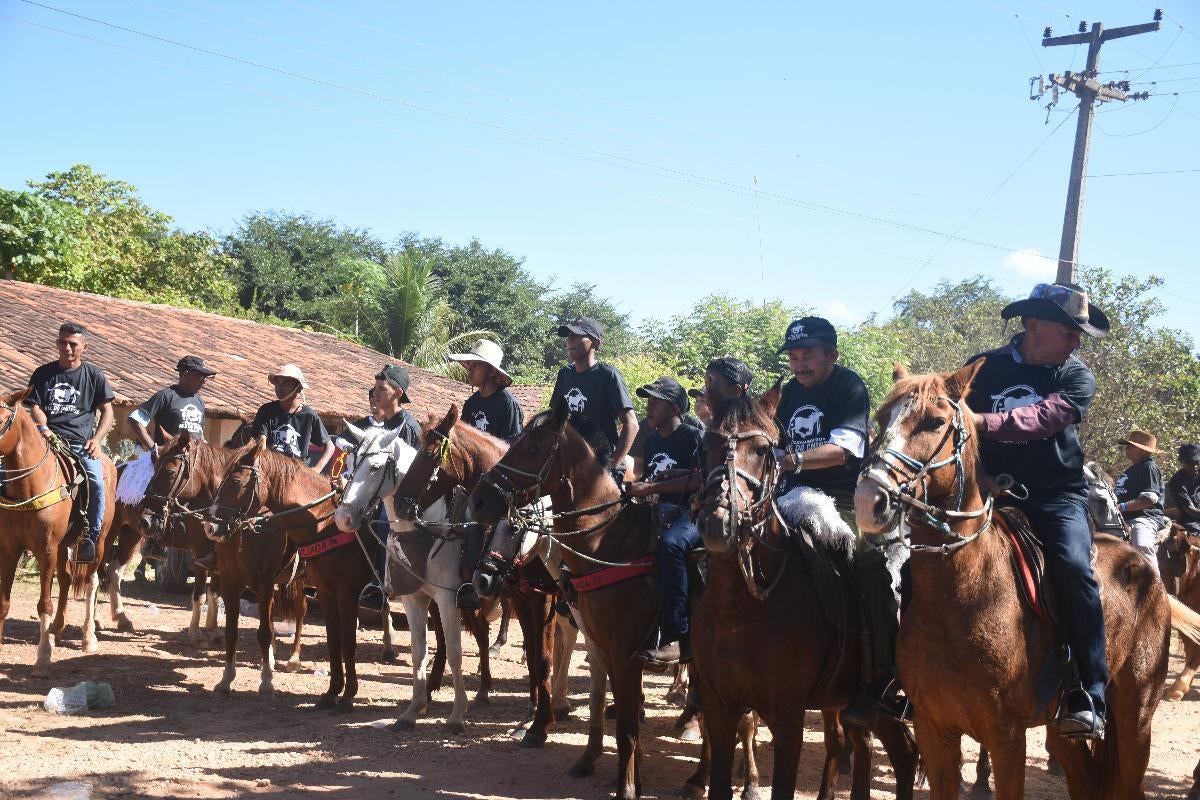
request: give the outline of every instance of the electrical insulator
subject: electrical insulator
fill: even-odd
[[[1124,80],[1118,83],[1119,88],[1123,91],[1127,92],[1130,91],[1131,85],[1130,81]]]
[[[1078,31],[1080,33],[1086,32],[1087,25],[1086,21],[1081,20],[1079,24]]]
[[[1156,8],[1153,16],[1153,20],[1161,22],[1163,18],[1163,10],[1160,8]]]
[[[1051,38],[1052,34],[1052,28],[1048,26],[1044,28],[1043,34],[1043,38],[1046,39]]]

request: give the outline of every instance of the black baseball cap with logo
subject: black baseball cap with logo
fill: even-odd
[[[586,336],[592,339],[598,344],[602,341],[604,334],[603,326],[593,318],[582,316],[570,322],[562,325],[557,330],[557,335],[564,338],[573,335]]]
[[[180,359],[177,365],[177,372],[181,374],[188,371],[193,371],[205,376],[210,377],[217,374],[213,369],[207,368],[204,361],[200,356],[188,355]]]
[[[376,380],[383,380],[394,388],[402,390],[401,402],[406,403],[410,401],[407,395],[407,390],[411,384],[409,375],[407,371],[404,367],[399,365],[388,364],[375,376]]]
[[[782,353],[795,348],[811,348],[820,343],[825,343],[832,347],[837,347],[837,334],[835,329],[829,321],[821,317],[809,316],[792,321],[788,326],[784,343],[778,351]]]
[[[747,391],[753,380],[753,374],[747,365],[740,360],[730,357],[722,357],[713,360],[707,365],[706,370],[713,372],[735,385],[741,386]]]
[[[687,413],[690,409],[690,404],[687,393],[682,385],[677,380],[664,376],[652,382],[637,389],[636,393],[639,397],[646,398],[652,397],[673,403],[679,410],[681,415]]]
[[[1178,461],[1186,463],[1200,463],[1200,448],[1195,444],[1184,444],[1179,447],[1178,454]]]

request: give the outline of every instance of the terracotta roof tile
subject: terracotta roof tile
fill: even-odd
[[[399,360],[324,333],[282,327],[226,317],[202,311],[74,292],[20,281],[0,280],[0,386],[10,391],[24,386],[34,368],[55,358],[54,337],[63,321],[77,321],[91,330],[87,359],[105,371],[113,387],[116,405],[136,406],[175,379],[175,363],[186,354],[200,355],[218,374],[203,390],[209,414],[219,418],[254,413],[259,406],[274,397],[265,376],[287,361],[300,366],[312,388],[306,392],[307,401],[324,417],[360,418],[366,411],[365,395],[380,367]],[[461,403],[472,392],[470,386],[406,364],[412,380],[410,409],[420,417],[427,413],[441,416],[453,401]],[[512,392],[528,417],[543,408],[544,386],[513,386]]]

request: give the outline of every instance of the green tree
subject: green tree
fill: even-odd
[[[903,361],[907,367],[917,373],[950,371],[962,366],[968,358],[981,351],[999,346],[1006,340],[1006,326],[999,313],[1011,299],[998,292],[990,282],[981,276],[955,283],[943,282],[927,293],[913,291],[895,303],[893,317],[881,326],[899,338]],[[1007,326],[1007,335],[1011,336],[1020,326]]]
[[[857,372],[866,384],[873,408],[889,393],[893,384],[892,375],[894,363],[903,361],[904,347],[902,338],[892,328],[877,326],[871,319],[859,326],[839,334],[839,363]]]
[[[552,378],[555,369],[565,363],[565,351],[562,339],[556,335],[559,326],[581,316],[591,317],[600,323],[605,331],[600,354],[601,360],[610,361],[619,356],[643,349],[644,343],[631,326],[628,313],[620,311],[616,302],[597,294],[595,285],[581,282],[576,282],[566,289],[554,293],[546,303],[548,324],[540,338],[542,344],[543,362],[547,379]]]
[[[72,206],[46,198],[34,192],[0,189],[0,268],[6,278],[70,288],[82,284],[85,265],[76,235],[83,226],[82,213]]]

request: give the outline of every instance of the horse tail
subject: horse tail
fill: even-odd
[[[1174,596],[1168,595],[1168,601],[1170,605],[1171,618],[1170,622],[1172,627],[1176,630],[1186,639],[1196,645],[1200,645],[1200,614],[1190,608]]]
[[[91,577],[94,572],[95,564],[82,564],[70,562],[69,566],[70,572],[70,587],[72,599],[79,601],[87,598],[87,592]]]
[[[278,586],[275,588],[276,595],[274,607],[278,612],[274,615],[281,621],[288,621],[297,622],[297,611],[304,593],[304,582],[300,575],[296,575],[287,584]]]

